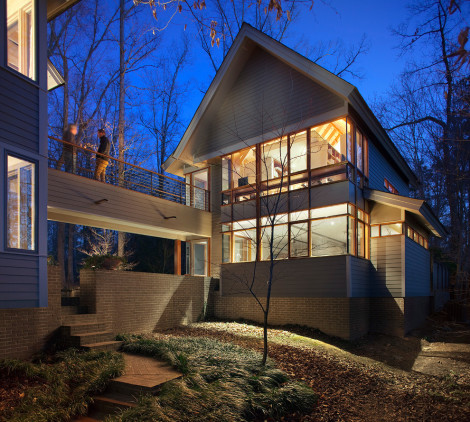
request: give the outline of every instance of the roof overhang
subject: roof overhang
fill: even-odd
[[[65,82],[62,76],[49,59],[48,58],[47,65],[47,87],[48,91],[50,91],[61,86],[65,84]]]
[[[362,97],[356,87],[337,76],[286,46],[249,25],[244,23],[211,83],[184,134],[175,150],[165,162],[163,166],[168,172],[178,174],[181,170],[183,162],[188,163],[198,157],[192,157],[187,147],[196,131],[204,128],[205,120],[210,121],[211,116],[207,114],[211,104],[215,103],[217,97],[223,97],[223,93],[227,86],[235,81],[244,63],[249,57],[255,46],[260,47],[299,72],[345,100],[345,102],[351,105],[396,164],[401,172],[413,186],[417,184],[417,178]]]
[[[54,19],[58,16],[65,12],[66,10],[74,5],[81,0],[47,0],[47,18],[48,22]]]
[[[426,228],[437,237],[442,237],[446,235],[447,231],[432,210],[427,202],[423,200],[417,199],[366,188],[364,191],[364,198],[368,200],[405,210],[415,215]]]

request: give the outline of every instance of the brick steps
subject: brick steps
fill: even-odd
[[[106,324],[102,323],[94,322],[84,322],[86,323],[80,322],[82,323],[75,323],[66,325],[62,325],[61,330],[61,334],[65,336],[73,336],[82,334],[90,332],[102,331],[106,331]]]

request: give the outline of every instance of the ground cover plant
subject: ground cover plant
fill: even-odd
[[[124,361],[121,354],[113,352],[91,351],[79,351],[75,349],[69,349],[51,356],[45,357],[36,363],[14,360],[0,360],[0,421],[22,422],[65,421],[76,415],[85,414],[93,395],[104,390],[109,380],[121,374],[124,368]]]
[[[107,419],[111,421],[239,421],[274,419],[278,420],[287,414],[298,413],[306,413],[312,410],[317,398],[313,391],[303,383],[290,380],[284,372],[276,368],[274,362],[269,359],[266,366],[261,365],[261,353],[231,344],[212,339],[184,337],[161,340],[136,336],[125,336],[120,339],[125,341],[123,348],[125,352],[142,354],[166,361],[182,372],[183,377],[165,384],[157,397],[144,397],[139,400],[137,407],[128,410],[117,416]]]
[[[444,377],[417,372],[409,367],[407,360],[411,352],[403,346],[414,339],[371,335],[356,343],[350,343],[333,338],[304,327],[277,327],[270,330],[270,357],[287,375],[310,386],[319,395],[315,408],[307,414],[290,414],[284,420],[295,421],[388,421],[392,422],[405,420],[440,421],[470,421],[470,364],[468,352],[459,355],[451,354],[456,359],[451,367],[455,369],[455,362],[468,363],[465,370],[449,371]],[[263,328],[256,324],[218,321],[199,323],[154,333],[155,338],[163,340],[189,336],[216,339],[257,351],[263,350]],[[449,346],[458,341],[459,348],[470,351],[470,345],[465,339],[470,338],[463,335],[463,331],[470,333],[469,325],[462,327],[445,326],[446,330],[438,330],[434,327],[433,332],[442,331],[447,334],[438,341],[450,341]],[[387,363],[391,354],[396,355],[392,363],[401,362],[404,366],[392,366]],[[446,359],[445,355],[430,353],[436,362]],[[451,334],[448,330],[457,331],[458,338],[445,339]],[[430,354],[424,350],[420,354]]]

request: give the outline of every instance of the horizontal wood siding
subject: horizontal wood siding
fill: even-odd
[[[24,149],[31,152],[39,152],[39,88],[6,70],[0,67],[0,142]]]
[[[405,254],[406,262],[405,266],[406,270],[406,296],[429,296],[431,293],[430,252],[417,243],[407,237],[405,241]]]
[[[409,195],[409,188],[407,183],[392,166],[388,160],[384,157],[374,144],[370,141],[369,146],[369,188],[385,191],[384,182],[384,177],[398,190],[400,195],[407,196]]]
[[[211,237],[211,214],[208,212],[122,188],[49,168],[48,179],[48,218],[54,220],[77,224],[81,224],[154,236],[185,240],[189,236]],[[103,199],[108,200],[100,204],[94,202]],[[164,219],[173,216],[177,218]]]
[[[402,297],[404,293],[402,290],[403,276],[404,278],[402,262],[403,258],[402,243],[403,235],[398,235],[371,239],[371,260],[372,266],[371,289],[371,296],[385,297],[389,296],[398,297]]]
[[[260,48],[255,48],[245,67],[241,72],[216,115],[209,130],[210,135],[195,146],[198,150],[192,152],[197,156],[202,156],[240,142],[274,130],[281,130],[289,125],[298,124],[298,129],[302,129],[302,122],[311,117],[322,114],[343,106],[345,102],[339,97],[309,79]]]
[[[6,253],[0,253],[0,309],[21,308],[28,308],[37,307],[39,298],[38,281],[39,274],[38,257],[36,256],[21,255]]]
[[[275,264],[272,291],[272,297],[347,297],[347,273],[346,256],[331,256],[279,261]],[[245,283],[252,281],[254,263],[234,263],[221,265],[221,288],[222,296],[246,296],[250,295]],[[266,282],[269,276],[269,262],[257,262],[256,267],[256,280],[254,290],[259,296],[266,296]]]
[[[351,291],[351,297],[369,297],[370,295],[372,270],[372,263],[368,260],[359,258],[352,256],[350,258],[350,269]]]

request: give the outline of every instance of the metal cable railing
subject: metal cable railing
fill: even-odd
[[[100,153],[108,160],[105,179],[106,183],[185,205],[204,210],[209,211],[209,190],[190,185],[183,181],[126,162]],[[94,179],[96,162],[96,151],[64,141],[49,135],[49,154],[48,167],[71,173],[83,177]]]

